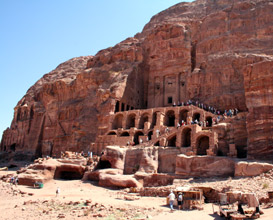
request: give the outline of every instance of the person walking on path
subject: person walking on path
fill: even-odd
[[[175,199],[175,195],[172,190],[171,191],[168,197],[169,198],[169,202],[171,210],[171,211],[175,210],[173,208],[174,201]]]
[[[56,192],[56,198],[60,193],[60,188],[58,186]]]

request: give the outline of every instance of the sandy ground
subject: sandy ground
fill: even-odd
[[[213,220],[222,219],[217,214],[213,214],[212,204],[203,204],[204,210],[199,211],[195,210],[186,211],[176,210],[172,213],[166,205],[166,199],[158,197],[139,197],[135,195],[128,194],[122,191],[108,189],[96,186],[90,182],[83,182],[79,180],[66,181],[62,180],[52,180],[44,185],[43,189],[36,189],[32,187],[19,185],[20,186],[12,186],[8,183],[0,181],[0,220],[21,219],[49,220],[58,219],[103,219],[107,220],[122,219],[149,219],[164,220],[168,219],[199,220]],[[265,220],[273,220],[273,208],[263,209],[265,213],[260,219]],[[60,189],[60,194],[56,197],[56,190],[58,186]],[[8,171],[1,171],[0,175],[6,174]],[[214,211],[218,211],[218,207],[214,206]],[[132,201],[126,200],[126,198],[133,199]]]

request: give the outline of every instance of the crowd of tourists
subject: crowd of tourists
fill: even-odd
[[[239,110],[236,108],[222,111],[212,106],[201,103],[198,101],[190,100],[184,103],[185,102],[182,102],[178,101],[176,105],[175,101],[173,104],[173,107],[180,106],[188,106],[193,105],[210,112],[216,115],[223,115],[227,117],[231,117],[238,114]]]

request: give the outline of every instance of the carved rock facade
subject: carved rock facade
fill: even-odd
[[[205,153],[217,154],[220,149],[223,155],[236,155],[234,149],[250,158],[273,160],[273,138],[272,134],[273,120],[273,27],[273,5],[271,0],[222,0],[218,1],[208,0],[198,0],[191,3],[180,3],[154,16],[144,28],[142,32],[112,47],[101,51],[95,56],[75,58],[64,63],[38,81],[17,104],[11,126],[4,132],[1,143],[1,151],[14,151],[19,154],[26,154],[38,156],[47,155],[60,155],[62,151],[91,151],[98,153],[110,143],[126,144],[130,138],[137,140],[141,136],[151,138],[151,144],[166,146],[170,145],[183,149],[183,132],[191,130],[190,150],[198,155],[199,134],[206,139]],[[221,111],[237,108],[242,113],[225,124],[214,126],[208,130],[192,125],[188,125],[172,131],[176,136],[176,141],[167,135],[159,140],[155,139],[155,127],[159,130],[164,128],[168,122],[164,122],[164,114],[171,114],[171,121],[178,122],[181,108],[171,109],[172,103],[185,102],[189,100],[198,101]],[[193,117],[192,113],[198,109],[190,109],[188,117]],[[208,113],[200,111],[200,116],[208,117]],[[147,164],[152,170],[158,164]],[[155,157],[162,158],[159,152]],[[152,120],[156,114],[156,122]],[[147,111],[148,116],[143,115]],[[148,163],[144,159],[143,164]]]

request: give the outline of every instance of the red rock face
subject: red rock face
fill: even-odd
[[[18,103],[15,108],[14,117],[10,128],[4,132],[1,143],[1,151],[15,151],[21,154],[40,155],[60,155],[62,150],[79,151],[91,149],[92,142],[100,143],[99,135],[103,134],[109,130],[109,118],[115,111],[150,108],[168,106],[174,102],[194,99],[222,110],[233,108],[237,108],[246,115],[245,122],[235,123],[233,129],[238,130],[234,143],[241,148],[248,148],[248,158],[268,159],[273,160],[273,71],[272,67],[273,61],[273,5],[271,0],[221,0],[217,1],[207,0],[198,0],[192,3],[180,3],[154,16],[141,33],[120,43],[113,47],[100,51],[96,56],[74,58],[58,66],[55,70],[44,76],[36,83]],[[230,137],[223,137],[220,142],[224,143]]]

